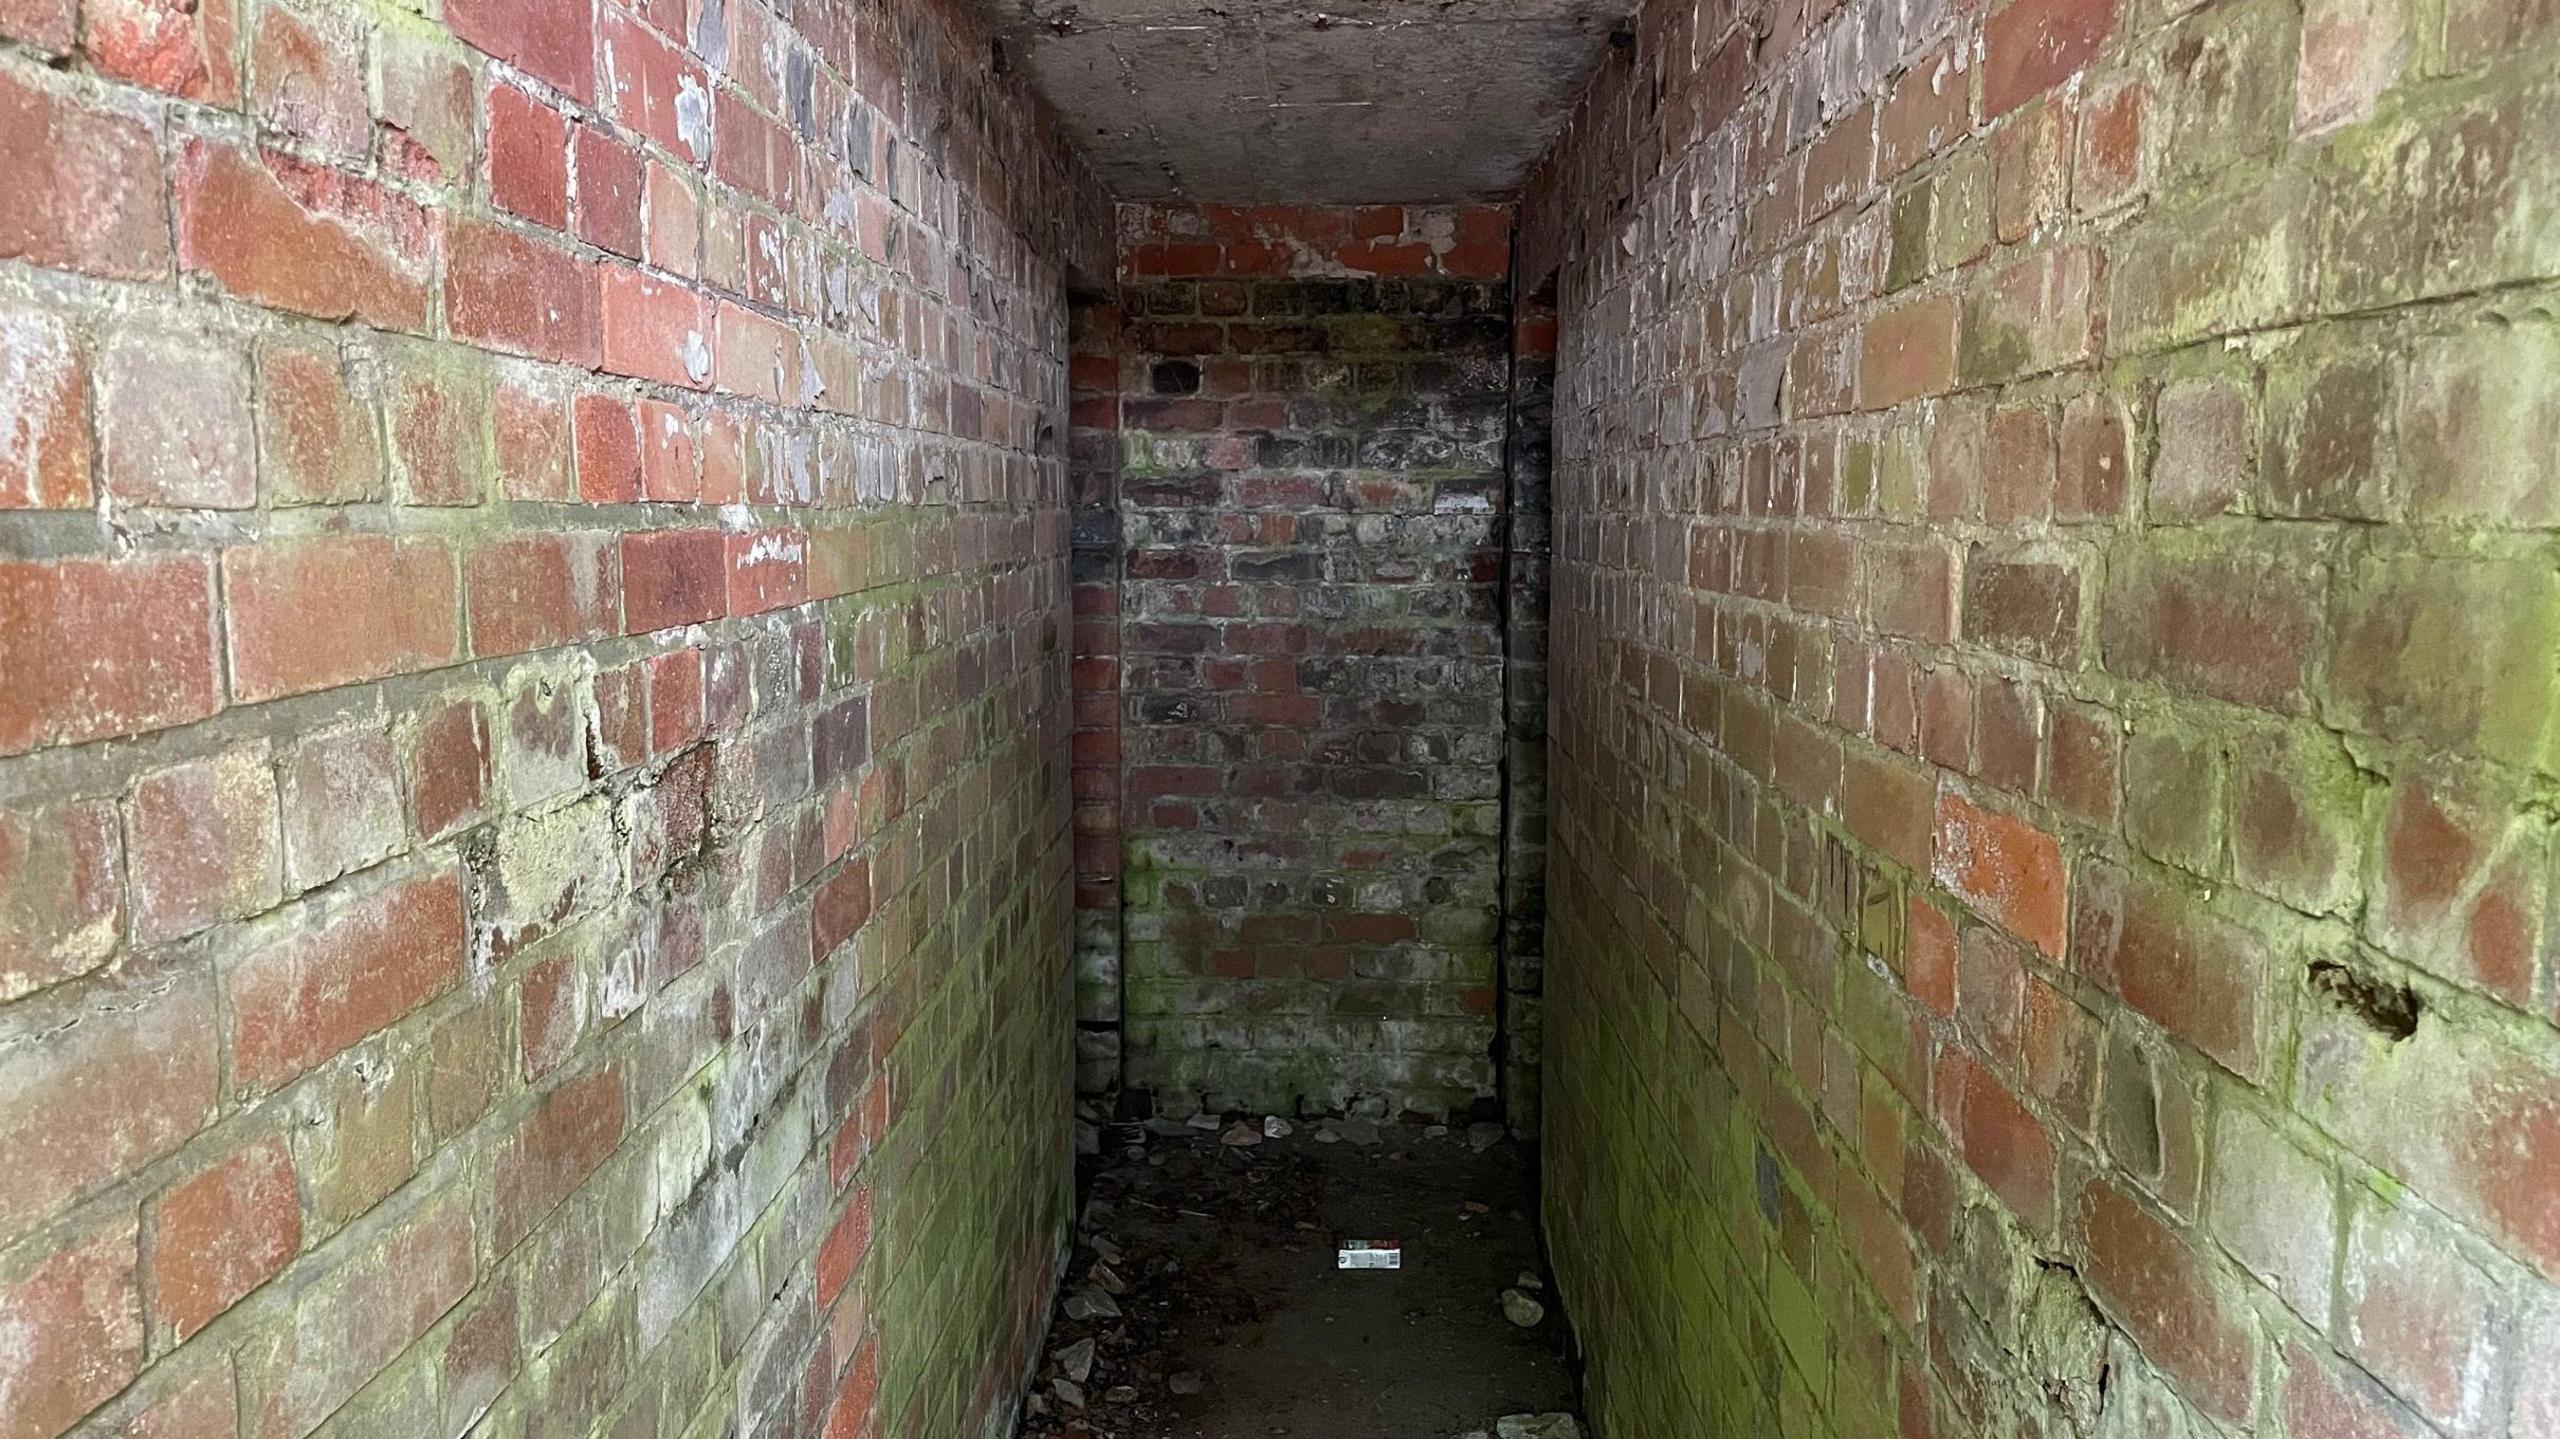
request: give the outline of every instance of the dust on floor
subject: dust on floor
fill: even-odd
[[[1515,1143],[1492,1135],[1339,1119],[1264,1128],[1258,1120],[1221,1120],[1213,1130],[1164,1120],[1102,1128],[1099,1155],[1084,1160],[1085,1206],[1051,1338],[1019,1433],[1029,1439],[1443,1439],[1494,1431],[1502,1416],[1569,1411],[1574,1405],[1563,1321],[1539,1264],[1530,1162]],[[1401,1269],[1338,1270],[1338,1241],[1400,1240]]]

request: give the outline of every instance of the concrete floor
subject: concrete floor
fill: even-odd
[[[1502,1314],[1501,1292],[1539,1269],[1528,1158],[1509,1140],[1478,1153],[1460,1130],[1437,1138],[1409,1127],[1347,1128],[1335,1143],[1318,1142],[1316,1124],[1246,1148],[1224,1144],[1218,1131],[1110,1126],[1099,1159],[1087,1161],[1086,1210],[1080,1243],[1022,1435],[1068,1439],[1446,1439],[1492,1429],[1503,1414],[1572,1409],[1574,1383],[1562,1356],[1565,1328],[1547,1290],[1548,1316],[1532,1329],[1517,1328]],[[1405,1249],[1399,1271],[1339,1271],[1335,1256],[1339,1238],[1399,1238]],[[1079,1317],[1071,1301],[1088,1292],[1096,1257],[1118,1254],[1119,1316]],[[1087,1336],[1097,1343],[1080,1410],[1061,1396],[1059,1354]]]

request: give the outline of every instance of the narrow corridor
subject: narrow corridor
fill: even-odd
[[[1099,1153],[1080,1167],[1090,1180],[1078,1240],[1022,1433],[1025,1439],[1450,1439],[1493,1434],[1503,1417],[1571,1416],[1574,1389],[1564,1356],[1566,1328],[1539,1260],[1528,1157],[1493,1124],[1473,1128],[1336,1120],[1270,1125],[1256,1117],[1109,1125]],[[1340,1268],[1342,1245],[1395,1243],[1397,1269]],[[1570,1431],[1550,1420],[1536,1439],[1567,1439]],[[1114,1297],[1109,1312],[1095,1313],[1095,1290]]]

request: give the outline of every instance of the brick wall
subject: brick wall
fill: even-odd
[[[1122,207],[1122,317],[1118,341],[1117,666],[1091,678],[1117,687],[1125,1083],[1178,1113],[1195,1104],[1336,1108],[1363,1097],[1442,1114],[1493,1098],[1502,840],[1504,451],[1509,398],[1508,211]]]
[[[1560,296],[1546,1218],[1605,1433],[2509,1436],[2560,1435],[2560,980],[2550,921],[2560,496],[2560,285],[2560,11],[2510,0],[2019,0],[1976,6],[1855,0],[1834,7],[1648,3],[1531,185],[1518,278]]]
[[[447,4],[11,0],[0,7],[0,808],[0,1435],[176,1435],[971,1434],[1003,1418],[1044,1315],[1067,1203],[1066,273],[1109,277],[1109,210],[960,6],[460,0]]]

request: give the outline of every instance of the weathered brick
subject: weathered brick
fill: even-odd
[[[0,690],[0,751],[19,752],[48,744],[140,733],[206,717],[220,707],[212,634],[212,567],[198,556],[168,555],[122,561],[94,560],[0,563],[0,664],[16,681]]]
[[[172,1341],[184,1341],[284,1267],[300,1251],[302,1236],[301,1199],[290,1158],[282,1139],[271,1136],[251,1142],[171,1186],[148,1204],[150,1254],[147,1305],[154,1331]]]
[[[211,335],[141,331],[119,334],[100,355],[98,412],[102,477],[109,495],[129,505],[242,510],[257,499],[256,449],[251,422],[249,369],[235,344]]]
[[[349,729],[313,736],[294,745],[279,761],[286,885],[298,892],[366,867],[402,848],[405,836],[402,788],[389,735],[378,729]]]
[[[0,999],[11,999],[96,969],[113,954],[124,927],[126,895],[122,833],[115,807],[107,801],[80,801],[45,810],[30,808],[0,811]]]
[[[568,121],[559,111],[512,85],[491,85],[485,96],[487,141],[484,161],[492,205],[554,230],[567,229],[570,185]]]
[[[372,182],[268,149],[251,152],[216,142],[195,139],[180,154],[177,176],[179,259],[185,269],[209,275],[226,290],[260,304],[332,320],[354,319],[380,328],[414,331],[424,328],[433,241],[430,219],[412,200]]]
[[[494,1177],[496,1200],[494,1239],[500,1254],[511,1250],[531,1228],[584,1182],[621,1142],[625,1120],[625,1095],[620,1070],[609,1067],[566,1081],[546,1095],[498,1152]]]
[[[258,454],[270,501],[276,504],[340,504],[379,500],[385,495],[381,442],[369,400],[351,385],[344,360],[335,343],[279,339],[263,344],[258,351]]]
[[[38,1046],[19,1045],[0,1053],[0,1078],[17,1101],[0,1112],[0,1140],[12,1162],[0,1175],[0,1230],[19,1235],[64,1206],[115,1183],[178,1147],[211,1120],[215,1109],[218,1059],[213,987],[207,977],[162,976],[83,999],[76,1022]]]
[[[2515,801],[2457,774],[2410,772],[2394,779],[2376,847],[2372,901],[2365,914],[2366,934],[2386,951],[2450,980],[2479,987],[2521,1007],[2531,1005],[2545,922],[2551,829],[2547,821],[2520,810]]]
[[[725,613],[728,588],[724,537],[717,531],[695,529],[624,535],[621,544],[626,632],[641,633],[701,622]]]
[[[158,149],[150,130],[129,115],[88,109],[13,72],[0,76],[0,140],[12,157],[10,173],[0,181],[0,255],[34,264],[125,278],[157,278],[168,270],[167,204]],[[225,6],[205,6],[206,15],[228,14]]]
[[[460,884],[450,869],[399,882],[367,896],[307,906],[295,917],[293,932],[244,960],[226,977],[233,1083],[251,1091],[269,1091],[396,1021],[456,982],[462,973],[463,941]]]
[[[619,631],[619,549],[605,535],[527,534],[489,542],[473,548],[464,562],[471,653],[482,656],[501,655],[593,640]]]
[[[2339,1285],[2345,1346],[2361,1365],[2435,1424],[2455,1433],[2475,1432],[2496,1417],[2496,1391],[2514,1335],[2512,1309],[2496,1279],[2460,1255],[2452,1233],[2415,1213],[2374,1200],[2359,1200],[2343,1261]]]
[[[233,691],[242,701],[255,701],[448,664],[457,657],[457,587],[452,554],[439,542],[351,536],[274,542],[226,551],[222,563]]]
[[[504,352],[581,365],[594,365],[599,355],[597,271],[595,264],[491,222],[457,222],[448,228],[444,318],[453,336]]]
[[[130,808],[130,849],[134,937],[145,944],[176,938],[271,907],[280,895],[280,826],[277,786],[267,756],[259,750],[238,750],[145,775],[136,783]]]
[[[13,304],[0,305],[0,343],[11,357],[10,382],[0,389],[0,509],[80,509],[92,503],[89,379],[89,353],[61,315],[49,309]]]
[[[2062,953],[2068,881],[2058,842],[2050,835],[2017,818],[1981,808],[1950,788],[1938,794],[1931,869],[1938,881],[1999,925],[2051,956]]]
[[[362,158],[372,134],[365,57],[367,35],[353,13],[322,7],[267,4],[258,7],[249,49],[249,100],[264,124],[275,131],[313,141],[340,154]]]
[[[2522,561],[2425,559],[2373,556],[2349,568],[2337,588],[2328,657],[2329,688],[2342,714],[2365,731],[2519,765],[2547,768],[2560,760],[2555,751],[2552,656],[2560,641],[2560,580],[2544,566]]]
[[[2180,1039],[2193,1045],[2244,1079],[2262,1078],[2266,1061],[2266,1017],[2275,988],[2266,943],[2233,924],[2201,911],[2185,893],[2160,882],[2107,865],[2082,865],[2073,891],[2069,964]]]
[[[2085,66],[2096,55],[2107,38],[2115,18],[2114,0],[2014,0],[1989,18],[1983,33],[1983,112],[1990,117],[2002,116]]]
[[[2089,1245],[2084,1273],[2096,1295],[2153,1360],[2167,1370],[2201,1409],[2228,1422],[2246,1424],[2255,1407],[2256,1339],[2227,1312],[2206,1260],[2142,1205],[2103,1180],[2084,1189],[2079,1206]]]
[[[2299,711],[2307,705],[2311,658],[2318,645],[2324,622],[2317,598],[2326,579],[2326,567],[2314,553],[2234,549],[2218,544],[2174,545],[2163,542],[2128,551],[2109,570],[2100,612],[2100,637],[2106,666],[2121,676],[2155,681],[2180,690],[2281,712]]]
[[[85,1413],[126,1386],[140,1372],[144,1355],[144,1335],[136,1286],[137,1249],[135,1221],[128,1215],[89,1229],[0,1287],[0,1324],[17,1339],[0,1355],[0,1432],[31,1436],[66,1433]]]

